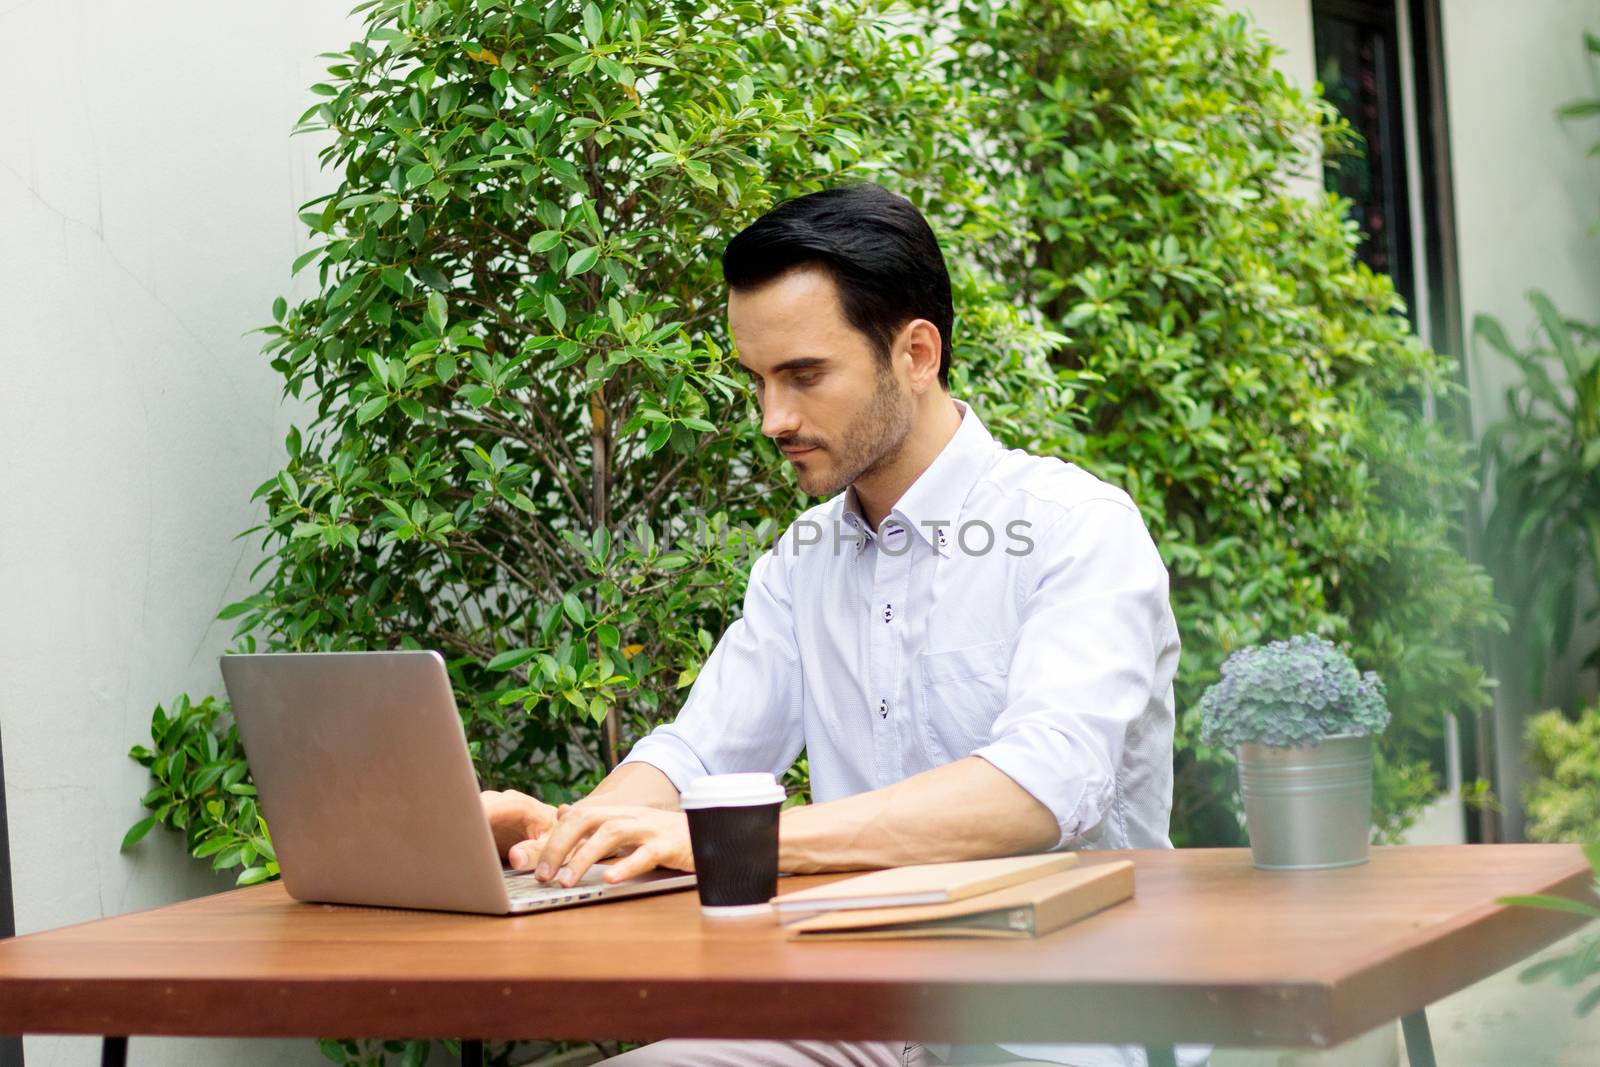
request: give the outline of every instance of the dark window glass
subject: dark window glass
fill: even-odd
[[[1351,213],[1364,236],[1357,254],[1372,270],[1390,275],[1410,309],[1415,295],[1398,63],[1399,47],[1393,3],[1359,3],[1348,0],[1319,0],[1313,4],[1313,29],[1317,76],[1326,97],[1361,137],[1360,153],[1328,161],[1323,173],[1326,187],[1351,201]]]

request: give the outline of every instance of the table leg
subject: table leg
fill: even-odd
[[[482,1040],[468,1040],[464,1039],[461,1043],[461,1061],[462,1067],[483,1067],[485,1061],[484,1054],[484,1044]]]
[[[101,1067],[126,1067],[128,1046],[128,1038],[124,1036],[104,1036],[102,1045]]]
[[[1406,1049],[1410,1067],[1437,1067],[1429,1028],[1424,1008],[1408,1015],[1401,1020]]]
[[[1166,1045],[1152,1045],[1145,1047],[1146,1058],[1150,1067],[1177,1067],[1176,1055],[1174,1046]]]

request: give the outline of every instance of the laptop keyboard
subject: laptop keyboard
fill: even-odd
[[[531,875],[507,873],[505,877],[506,888],[513,901],[559,901],[588,898],[595,895],[600,886],[586,878],[570,888],[555,882],[543,883]]]

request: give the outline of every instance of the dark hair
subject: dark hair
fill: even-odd
[[[937,328],[941,341],[939,381],[948,388],[953,310],[950,282],[945,260],[929,224],[910,201],[875,184],[861,183],[828,189],[785,201],[740,232],[729,243],[723,257],[723,276],[732,290],[757,288],[802,264],[826,268],[837,286],[847,322],[871,340],[880,359],[887,363],[893,335],[912,319],[925,318]]]

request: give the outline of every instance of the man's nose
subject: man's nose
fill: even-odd
[[[761,429],[763,434],[771,438],[778,439],[794,435],[798,432],[800,424],[797,412],[785,399],[782,391],[768,385],[761,398],[762,422]]]

